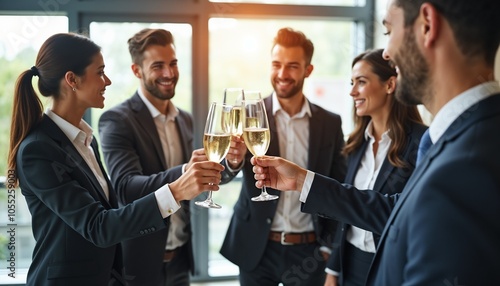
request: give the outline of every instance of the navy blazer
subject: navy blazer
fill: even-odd
[[[388,195],[392,195],[401,192],[414,169],[416,164],[416,157],[421,137],[427,128],[424,124],[408,122],[406,126],[406,144],[400,155],[403,161],[408,165],[403,168],[398,168],[390,163],[387,156],[383,162],[373,187],[373,191]],[[351,225],[341,222],[339,224],[338,235],[331,255],[327,263],[327,267],[336,271],[343,272],[342,267],[344,259],[344,252],[346,244],[346,234]],[[345,184],[353,184],[360,165],[370,141],[365,140],[361,146],[348,157],[348,167]],[[377,232],[373,232],[374,242],[377,245],[383,229],[379,229]],[[342,276],[339,284],[342,285]]]
[[[121,265],[119,242],[167,228],[158,208],[154,195],[150,195],[123,208],[117,209],[118,203],[109,182],[109,201],[107,200],[101,187],[93,173],[68,138],[48,116],[44,115],[41,121],[21,143],[17,156],[17,172],[22,193],[25,197],[32,216],[32,224],[33,234],[36,241],[31,265],[28,272],[27,285],[108,285],[109,281],[116,278],[120,279]],[[92,146],[102,172],[106,178],[106,173],[100,161],[97,145],[94,139]]]
[[[500,266],[500,227],[498,220],[500,216],[500,161],[497,157],[500,144],[500,93],[480,101],[461,114],[430,149],[407,183],[401,195],[385,196],[377,192],[351,191],[353,192],[337,191],[332,180],[316,174],[309,196],[303,208],[309,212],[320,212],[372,231],[380,228],[380,223],[385,225],[367,280],[367,285],[500,285],[500,277],[498,273]],[[326,198],[320,188],[330,188],[334,193]]]
[[[498,158],[500,142],[500,94],[490,97],[472,106],[453,122],[443,135],[430,149],[408,182],[386,225],[368,277],[368,285],[500,285],[500,277],[497,273],[500,269],[500,178],[499,174],[500,162]]]
[[[248,270],[254,269],[262,258],[266,247],[271,226],[277,207],[278,200],[263,202],[252,202],[250,198],[260,194],[260,189],[256,188],[252,166],[248,160],[253,156],[248,152],[243,171],[243,183],[240,195],[234,207],[234,212],[220,252],[223,256],[243,269]],[[344,180],[346,169],[346,159],[341,153],[344,144],[343,133],[341,127],[341,119],[339,115],[329,112],[318,106],[307,102],[310,106],[312,115],[309,122],[310,126],[308,161],[308,168],[317,172],[340,180]],[[313,222],[316,234],[318,238],[318,242],[331,248],[332,236],[336,228],[336,222],[313,215]],[[264,99],[270,127],[271,141],[267,155],[279,155],[279,145],[278,134],[272,110],[272,96]],[[268,194],[280,195],[279,191],[267,187]]]

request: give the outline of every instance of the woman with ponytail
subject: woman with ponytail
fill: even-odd
[[[55,34],[47,39],[40,49],[34,66],[21,74],[16,83],[12,116],[10,145],[8,161],[10,175],[14,174],[31,213],[33,233],[36,243],[26,285],[118,285],[122,284],[120,241],[144,235],[163,229],[167,226],[166,218],[179,208],[179,201],[192,199],[203,191],[218,190],[222,165],[208,161],[194,163],[179,179],[132,203],[119,208],[117,199],[100,160],[97,142],[92,135],[92,129],[82,118],[88,108],[104,108],[104,93],[111,82],[104,72],[104,62],[99,46],[86,37],[71,33]],[[38,89],[42,96],[52,98],[52,105],[44,112],[42,104],[32,85],[33,77],[38,77]]]

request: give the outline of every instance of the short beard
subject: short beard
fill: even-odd
[[[273,79],[272,84],[272,85],[276,94],[278,98],[290,98],[294,96],[300,92],[302,90],[304,82],[303,80],[297,85],[292,88],[289,92],[283,93],[278,91],[277,85]]]
[[[162,93],[154,83],[149,84],[147,80],[144,81],[144,86],[147,91],[154,97],[163,100],[169,100],[173,98],[175,94],[175,90],[176,80],[174,80],[174,87],[172,91],[173,92]],[[146,79],[145,78],[145,75],[143,73],[142,78]]]
[[[397,100],[406,105],[416,105],[424,103],[431,95],[431,88],[428,65],[425,59],[419,50],[417,46],[414,32],[410,28],[405,34],[403,41],[406,45],[401,46],[400,50],[396,55],[394,60],[397,64],[399,71],[398,82],[395,96]]]

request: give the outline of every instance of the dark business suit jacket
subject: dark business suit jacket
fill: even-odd
[[[390,163],[387,156],[383,162],[373,188],[373,191],[386,195],[392,195],[401,192],[413,171],[416,164],[416,157],[421,136],[427,128],[425,125],[409,122],[406,125],[406,143],[405,147],[400,154],[403,161],[407,163],[407,166],[403,168],[398,168]],[[340,221],[337,233],[338,235],[334,243],[336,247],[333,248],[332,253],[327,263],[327,267],[336,271],[343,272],[342,266],[345,259],[344,252],[346,245],[346,235],[350,225]],[[348,156],[348,168],[345,183],[351,185],[353,184],[360,165],[370,141],[365,140],[361,147]],[[383,229],[379,229],[378,231],[373,233],[375,245],[377,245]],[[342,274],[340,277],[340,285],[342,285]]]
[[[327,213],[331,216],[341,217],[352,224],[364,225],[368,229],[379,229],[383,217],[388,214],[379,244],[367,280],[368,285],[500,285],[500,277],[498,273],[500,266],[500,202],[500,184],[498,152],[500,144],[500,93],[475,104],[457,118],[428,152],[409,180],[400,196],[384,197],[374,192],[336,192],[333,181],[319,175],[315,177],[309,196],[304,206],[304,211]],[[357,214],[356,210],[363,209],[358,204],[370,210],[375,218],[365,217],[361,214]],[[318,188],[332,188],[334,194],[328,198],[318,192]],[[365,216],[371,212],[365,211]],[[317,211],[312,208],[319,207]]]
[[[136,92],[131,98],[103,113],[99,120],[99,131],[104,158],[114,187],[118,195],[120,203],[126,204],[152,193],[166,184],[174,181],[182,175],[182,165],[170,166],[166,162],[160,139],[153,119],[150,112]],[[162,278],[163,259],[168,233],[168,228],[150,235],[123,242],[123,253],[126,278],[129,285],[157,285]],[[180,109],[175,121],[181,141],[183,162],[188,163],[193,149],[193,124],[192,115]],[[189,201],[182,201],[181,205],[186,212],[185,221],[187,225],[185,231],[191,236],[191,227],[189,213]],[[193,268],[193,259],[191,243],[191,238],[188,242],[191,268]],[[171,220],[166,218],[169,225]]]
[[[260,194],[260,189],[255,188],[255,180],[251,165],[248,160],[252,157],[249,151],[243,170],[243,183],[240,195],[234,207],[234,212],[227,233],[220,251],[222,255],[240,267],[245,270],[252,270],[257,266],[263,255],[266,247],[271,226],[277,207],[278,200],[266,202],[252,202],[250,198]],[[343,133],[341,127],[341,119],[339,115],[327,111],[316,105],[309,103],[312,115],[310,119],[310,130],[308,160],[308,168],[324,175],[340,180],[344,180],[346,169],[346,159],[341,153],[344,144]],[[332,236],[336,228],[336,222],[313,215],[313,222],[318,241],[321,245],[331,246]],[[267,111],[271,134],[271,141],[267,154],[279,156],[279,140],[274,117],[272,111],[272,97],[268,97],[264,100]],[[268,188],[270,194],[279,195],[279,191]]]
[[[106,198],[102,189],[93,173],[68,138],[48,116],[44,115],[41,121],[21,143],[17,156],[17,172],[21,190],[26,199],[32,218],[32,228],[36,243],[26,285],[108,285],[109,281],[120,277],[121,268],[120,249],[119,242],[166,228],[154,195],[150,195],[123,208],[117,209],[118,204],[109,181],[109,202]],[[106,177],[106,173],[101,164],[96,141],[94,139],[92,146],[102,172]]]

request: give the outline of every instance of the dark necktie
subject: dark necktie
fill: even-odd
[[[417,156],[417,162],[416,160],[417,167],[427,152],[430,147],[432,146],[432,142],[430,138],[429,131],[429,129],[427,129],[422,136],[419,145]]]

